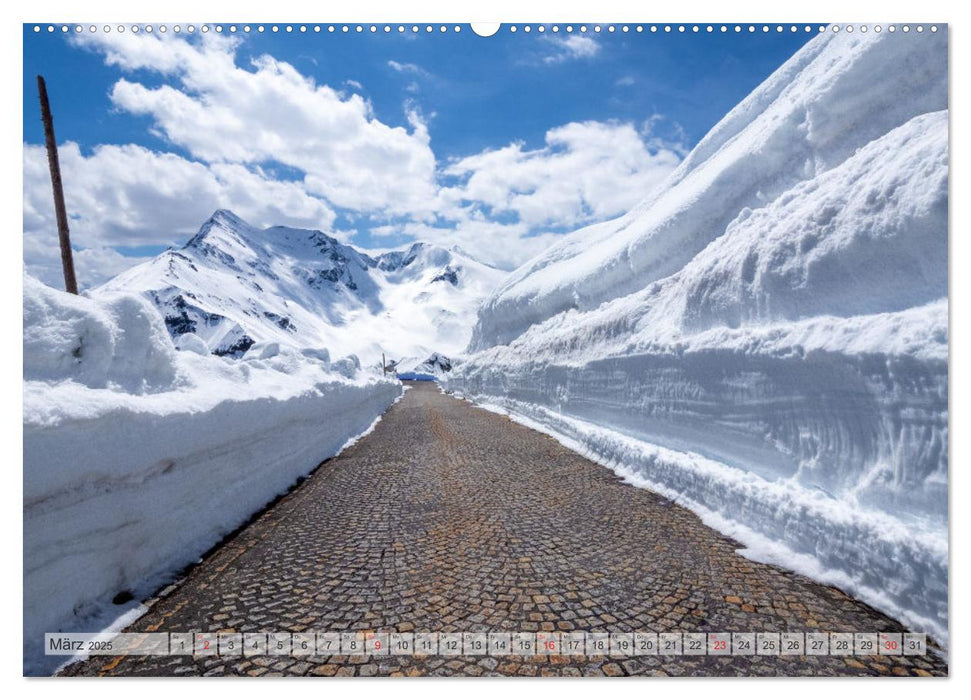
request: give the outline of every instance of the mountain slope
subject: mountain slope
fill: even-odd
[[[467,346],[477,304],[505,274],[458,252],[425,243],[373,256],[317,231],[279,227],[258,230],[230,212],[218,210],[182,249],[166,251],[152,260],[123,273],[93,292],[97,295],[119,292],[138,292],[151,299],[160,310],[174,339],[189,332],[199,336],[216,354],[240,355],[255,342],[277,342],[300,347],[325,347],[335,356],[356,353],[369,362],[379,361],[382,350],[390,356],[419,355],[426,358],[433,350],[452,355]]]
[[[828,31],[813,40],[714,127],[669,179],[624,217],[573,233],[517,271],[482,306],[472,342],[473,353],[449,378],[449,387],[532,421],[637,482],[676,498],[749,547],[752,554],[836,584],[943,641],[948,635],[948,316],[947,283],[948,139],[946,35],[837,34]]]

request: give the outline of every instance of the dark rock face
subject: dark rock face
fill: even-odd
[[[162,301],[157,294],[153,294],[153,299],[157,307],[164,311],[164,321],[169,332],[173,339],[183,334],[197,332],[200,324],[207,327],[213,326],[224,320],[224,316],[206,311],[188,302],[183,294],[179,294],[166,301]]]
[[[448,372],[452,370],[452,363],[450,358],[439,353],[434,353],[422,363],[421,367],[426,368],[433,372],[437,371]]]
[[[290,332],[296,332],[297,328],[292,322],[291,319],[269,311],[264,311],[262,315],[275,323],[281,328]]]
[[[406,251],[393,251],[380,255],[375,261],[378,268],[385,271],[394,271],[402,269],[408,266],[415,261],[418,255],[424,247],[423,243],[419,242],[414,244]]]
[[[183,295],[178,295],[169,302],[169,312],[164,317],[164,321],[168,329],[170,334],[173,338],[186,333],[194,333],[197,327],[196,320],[189,315],[190,306],[186,301]],[[161,305],[156,295],[155,301],[156,305]]]
[[[434,282],[444,281],[449,283],[455,287],[458,283],[458,271],[453,268],[449,264],[444,270],[434,277],[431,281]]]
[[[366,261],[350,259],[338,250],[330,250],[326,258],[332,263],[330,267],[316,270],[307,280],[307,284],[312,288],[319,289],[326,283],[333,285],[341,284],[351,291],[356,291],[358,286],[353,277],[352,268],[356,266],[361,269],[366,269]]]
[[[326,282],[333,284],[339,283],[341,271],[336,268],[329,268],[331,269],[318,270],[315,275],[311,276],[307,280],[308,285],[313,288],[318,289]]]
[[[246,352],[255,342],[250,336],[244,334],[232,344],[226,347],[220,347],[213,350],[211,354],[219,356],[229,356],[237,359],[243,356]]]
[[[164,321],[169,332],[173,339],[186,333],[194,333],[196,330],[196,324],[194,320],[190,318],[186,312],[182,311],[180,314],[172,315],[165,315]]]

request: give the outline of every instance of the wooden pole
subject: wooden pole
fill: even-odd
[[[51,112],[44,78],[38,74],[37,79],[42,119],[44,127],[49,166],[51,177],[64,278],[66,291],[73,294],[78,294],[77,284],[69,235],[69,230],[56,142],[53,125],[53,120]]]
[[[386,354],[382,353],[382,365],[383,375],[386,375],[387,371],[387,367],[385,359],[385,355]]]

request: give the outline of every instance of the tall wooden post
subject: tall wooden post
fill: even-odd
[[[69,235],[69,230],[57,149],[52,117],[44,78],[38,74],[37,79],[42,119],[44,127],[49,166],[51,177],[63,270],[66,292],[78,294],[77,284]]]
[[[386,354],[382,353],[382,365],[383,375],[387,375],[387,368],[385,359],[385,355]]]

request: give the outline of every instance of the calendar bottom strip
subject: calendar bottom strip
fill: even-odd
[[[102,655],[109,656],[396,656],[683,656],[720,655],[724,656],[883,655],[921,656],[928,652],[924,633],[822,632],[752,632],[606,633],[578,632],[353,632],[257,633],[213,632],[161,633],[51,633],[45,634],[45,654],[54,656]]]

